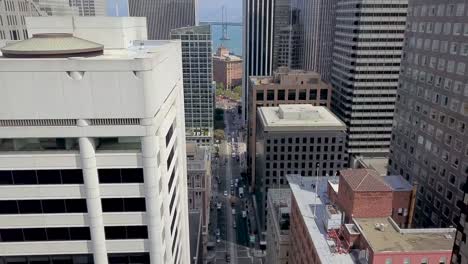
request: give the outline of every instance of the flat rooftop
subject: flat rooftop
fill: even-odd
[[[259,107],[257,110],[265,131],[328,131],[332,130],[339,131],[343,131],[346,129],[346,125],[340,120],[327,108],[323,106],[315,106],[308,104],[292,104],[290,105],[280,105],[277,107]]]
[[[321,263],[333,264],[334,263],[340,264],[357,263],[350,254],[339,254],[335,252],[332,252],[327,240],[327,231],[321,218],[318,212],[323,211],[324,207],[329,203],[328,198],[326,193],[327,189],[327,182],[330,180],[336,180],[338,177],[329,177],[321,176],[317,181],[315,177],[303,177],[299,175],[288,175],[287,177],[292,194],[296,201],[310,237],[313,242]],[[314,217],[314,207],[316,207],[317,217]],[[317,183],[317,189],[313,188]]]
[[[291,190],[287,189],[274,189],[270,188],[268,191],[268,203],[273,205],[272,208],[268,208],[274,213],[273,219],[279,227],[279,220],[277,216],[278,216],[280,211],[284,212],[288,212],[290,215],[291,201]],[[284,230],[279,230],[281,235],[285,235],[285,236],[289,234],[289,228],[288,230],[282,229]]]
[[[388,218],[355,218],[354,221],[361,230],[362,234],[368,242],[375,252],[406,252],[429,251],[452,251],[455,235],[455,229],[451,228],[442,228],[408,229],[400,229]],[[376,228],[377,224],[384,224],[384,232]]]
[[[393,191],[411,191],[413,188],[413,186],[405,179],[401,176],[399,175],[388,175],[390,176],[385,176],[381,178],[385,181],[385,183],[391,187]]]

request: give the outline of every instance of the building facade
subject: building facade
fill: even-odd
[[[452,263],[457,264],[464,264],[468,263],[468,244],[466,238],[467,238],[468,230],[468,185],[465,183],[465,191],[464,189],[465,195],[463,201],[459,201],[457,204],[461,211],[461,215],[460,216],[459,221],[456,227],[457,229],[457,233],[455,239],[454,249],[453,250]]]
[[[313,71],[318,72],[326,82],[330,82],[331,69],[332,63],[332,56],[335,27],[335,10],[337,0],[317,0],[313,1],[301,0],[295,0],[298,1],[299,17],[299,22],[301,31],[302,45],[303,50],[301,55],[304,70]]]
[[[77,17],[28,18],[32,25],[41,26],[41,31],[46,32],[60,26],[80,36],[74,38],[72,34],[42,34],[4,48],[0,60],[0,77],[3,87],[0,98],[0,204],[0,254],[2,263],[24,262],[59,263],[190,263],[187,197],[187,174],[183,104],[181,49],[178,41],[118,41],[121,36],[146,36],[145,18]]]
[[[29,38],[26,26],[26,17],[47,16],[68,16],[75,15],[86,16],[105,15],[106,8],[106,4],[105,0],[33,0],[16,0],[12,1],[0,1],[0,40],[21,40]]]
[[[171,39],[181,40],[182,50],[182,58],[184,85],[184,102],[186,127],[188,136],[199,133],[212,135],[213,125],[213,105],[214,101],[213,78],[213,71],[211,29],[209,25],[181,28],[171,30]]]
[[[266,240],[267,244],[266,257],[266,263],[273,264],[288,264],[289,259],[290,241],[289,230],[290,232],[290,225],[291,191],[288,189],[270,189],[268,194],[267,219],[267,236]]]
[[[280,67],[286,67],[290,69],[302,69],[302,49],[301,26],[299,23],[299,19],[300,11],[297,5],[297,0],[275,0],[274,16],[273,29],[274,33],[273,46],[273,70],[274,70]]]
[[[186,154],[187,152],[187,163],[188,205],[189,210],[197,210],[201,213],[202,237],[202,242],[201,247],[205,249],[208,242],[208,230],[210,209],[211,189],[211,155],[210,148],[201,146],[195,143],[187,143]]]
[[[225,89],[231,89],[237,86],[242,85],[242,59],[238,56],[229,53],[229,49],[224,47],[220,47],[215,55],[213,55],[213,74],[214,80],[218,83],[222,83]]]
[[[249,76],[268,76],[272,74],[273,68],[273,21],[275,4],[275,0],[243,0],[243,73],[242,116],[247,121],[247,114],[250,110],[248,104],[250,87],[249,86]]]
[[[263,229],[266,225],[265,221],[268,190],[272,188],[288,188],[287,174],[297,174],[310,177],[315,176],[335,175],[340,170],[345,167],[345,125],[325,107],[319,106],[313,106],[309,104],[281,105],[277,107],[258,107],[257,127],[256,170],[255,174],[256,180],[256,196],[260,214],[260,222]]]
[[[468,7],[467,2],[462,0],[447,2],[414,0],[410,2],[405,40],[404,55],[401,71],[393,130],[389,164],[390,174],[400,174],[419,185],[415,214],[415,226],[444,226],[457,225],[461,210],[456,206],[457,202],[463,200],[463,187],[468,177],[468,80],[466,68],[468,52],[468,27],[466,27]]]
[[[277,106],[280,104],[311,104],[317,106],[323,106],[330,107],[331,95],[331,86],[323,82],[317,73],[297,70],[290,70],[283,67],[274,72],[274,76],[262,77],[252,77],[249,79],[250,83],[249,99],[248,132],[248,156],[247,161],[248,168],[251,178],[251,186],[255,186],[255,168],[256,164],[255,155],[256,151],[257,119],[257,108],[264,106]]]
[[[78,15],[83,16],[104,16],[106,15],[107,5],[107,0],[69,0],[69,2],[70,6],[76,8],[77,12],[78,10]],[[45,0],[48,1],[50,0]]]
[[[348,151],[350,155],[381,156],[387,156],[389,151],[393,117],[395,105],[406,20],[407,6],[408,0],[395,0],[383,2],[379,0],[366,0],[355,2],[340,0],[336,2],[336,19],[331,80],[334,90],[332,101],[332,111],[345,122],[348,127]]]
[[[129,12],[129,16],[143,17],[147,17],[148,39],[153,40],[166,40],[171,38],[171,30],[184,27],[198,26],[197,10],[198,6],[197,5],[198,0],[128,0]]]

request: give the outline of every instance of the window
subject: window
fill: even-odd
[[[106,239],[110,240],[115,239],[147,239],[148,237],[147,227],[145,226],[106,226],[105,229],[105,233]]]
[[[294,90],[288,90],[288,100],[296,100],[296,91]]]
[[[285,90],[278,90],[278,98],[276,99],[281,100],[285,100]]]
[[[421,261],[421,264],[428,264],[428,259],[427,258],[423,258]]]
[[[256,100],[259,101],[263,101],[264,99],[264,92],[262,91],[257,91],[256,94]]]
[[[299,100],[307,100],[306,94],[306,90],[300,90],[299,93]]]
[[[324,89],[323,89],[321,90],[320,91],[320,100],[327,100],[328,98],[328,90]]]
[[[410,264],[411,263],[410,258],[405,258],[403,264]]]
[[[274,99],[274,90],[267,90],[267,100],[269,101],[273,101]]]
[[[386,258],[385,264],[392,264],[392,258]]]

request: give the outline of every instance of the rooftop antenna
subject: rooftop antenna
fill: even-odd
[[[226,18],[227,20],[227,15],[226,10],[224,4],[222,7],[222,38],[221,36],[220,40],[230,40],[229,35],[228,37],[227,25]]]

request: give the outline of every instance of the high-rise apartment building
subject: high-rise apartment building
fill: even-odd
[[[163,40],[171,38],[171,30],[184,27],[189,27],[198,25],[197,10],[197,4],[198,0],[128,0],[129,12],[129,16],[147,17],[148,39],[153,40]]]
[[[392,0],[388,1],[374,0],[350,1],[338,0],[336,4],[336,18],[332,73],[331,80],[334,90],[332,101],[332,109],[346,124],[348,128],[348,151],[350,155],[381,156],[388,155],[389,150],[393,116],[394,113],[404,34],[406,26],[407,0]]]
[[[184,98],[185,120],[187,136],[204,136],[211,137],[213,132],[213,110],[214,98],[213,71],[211,29],[209,25],[180,28],[171,30],[171,39],[181,40],[182,50],[182,60],[184,87]]]
[[[298,104],[284,105],[277,107],[258,107],[257,134],[256,162],[255,181],[258,209],[260,213],[260,225],[264,229],[267,204],[267,197],[269,188],[284,188],[289,185],[285,175],[292,174],[298,174],[304,176],[317,176],[334,175],[345,166],[345,134],[346,126],[324,106],[313,106],[309,104]]]
[[[417,198],[414,223],[418,226],[455,226],[459,221],[460,209],[455,205],[464,198],[463,186],[467,183],[468,169],[468,80],[466,67],[468,63],[468,3],[463,0],[446,1],[428,0],[412,0],[408,9],[408,17],[404,51],[396,107],[389,164],[389,173],[402,175],[419,186]]]
[[[248,117],[248,143],[247,147],[248,155],[247,163],[251,178],[251,185],[255,186],[256,159],[255,161],[257,128],[257,108],[264,106],[277,106],[280,104],[310,104],[318,106],[323,106],[330,107],[331,93],[331,86],[323,82],[318,74],[314,72],[308,72],[300,70],[290,70],[283,67],[276,70],[273,76],[261,77],[250,77],[250,83],[249,100],[248,105],[250,110]]]
[[[248,101],[250,87],[249,86],[249,76],[268,76],[272,74],[273,68],[273,46],[274,10],[275,0],[243,0],[243,50],[244,74],[243,79],[242,112],[243,118],[247,120],[247,114],[249,110]]]
[[[132,40],[125,37],[140,36],[146,37],[145,18],[87,17],[32,17],[27,21],[36,28],[27,29],[34,34],[32,38],[1,48],[0,77],[2,84],[0,103],[0,257],[1,263],[130,263],[190,263],[187,197],[187,174],[183,104],[181,49],[178,41],[160,41]],[[58,26],[81,37],[75,37],[69,33],[43,34],[49,31],[53,32]]]
[[[301,11],[298,13],[301,32],[301,36],[302,50],[301,54],[303,63],[303,69],[320,73],[323,80],[330,82],[332,59],[333,43],[335,28],[335,8],[337,0],[316,0],[312,1],[302,0],[296,0],[298,2],[298,9]]]

